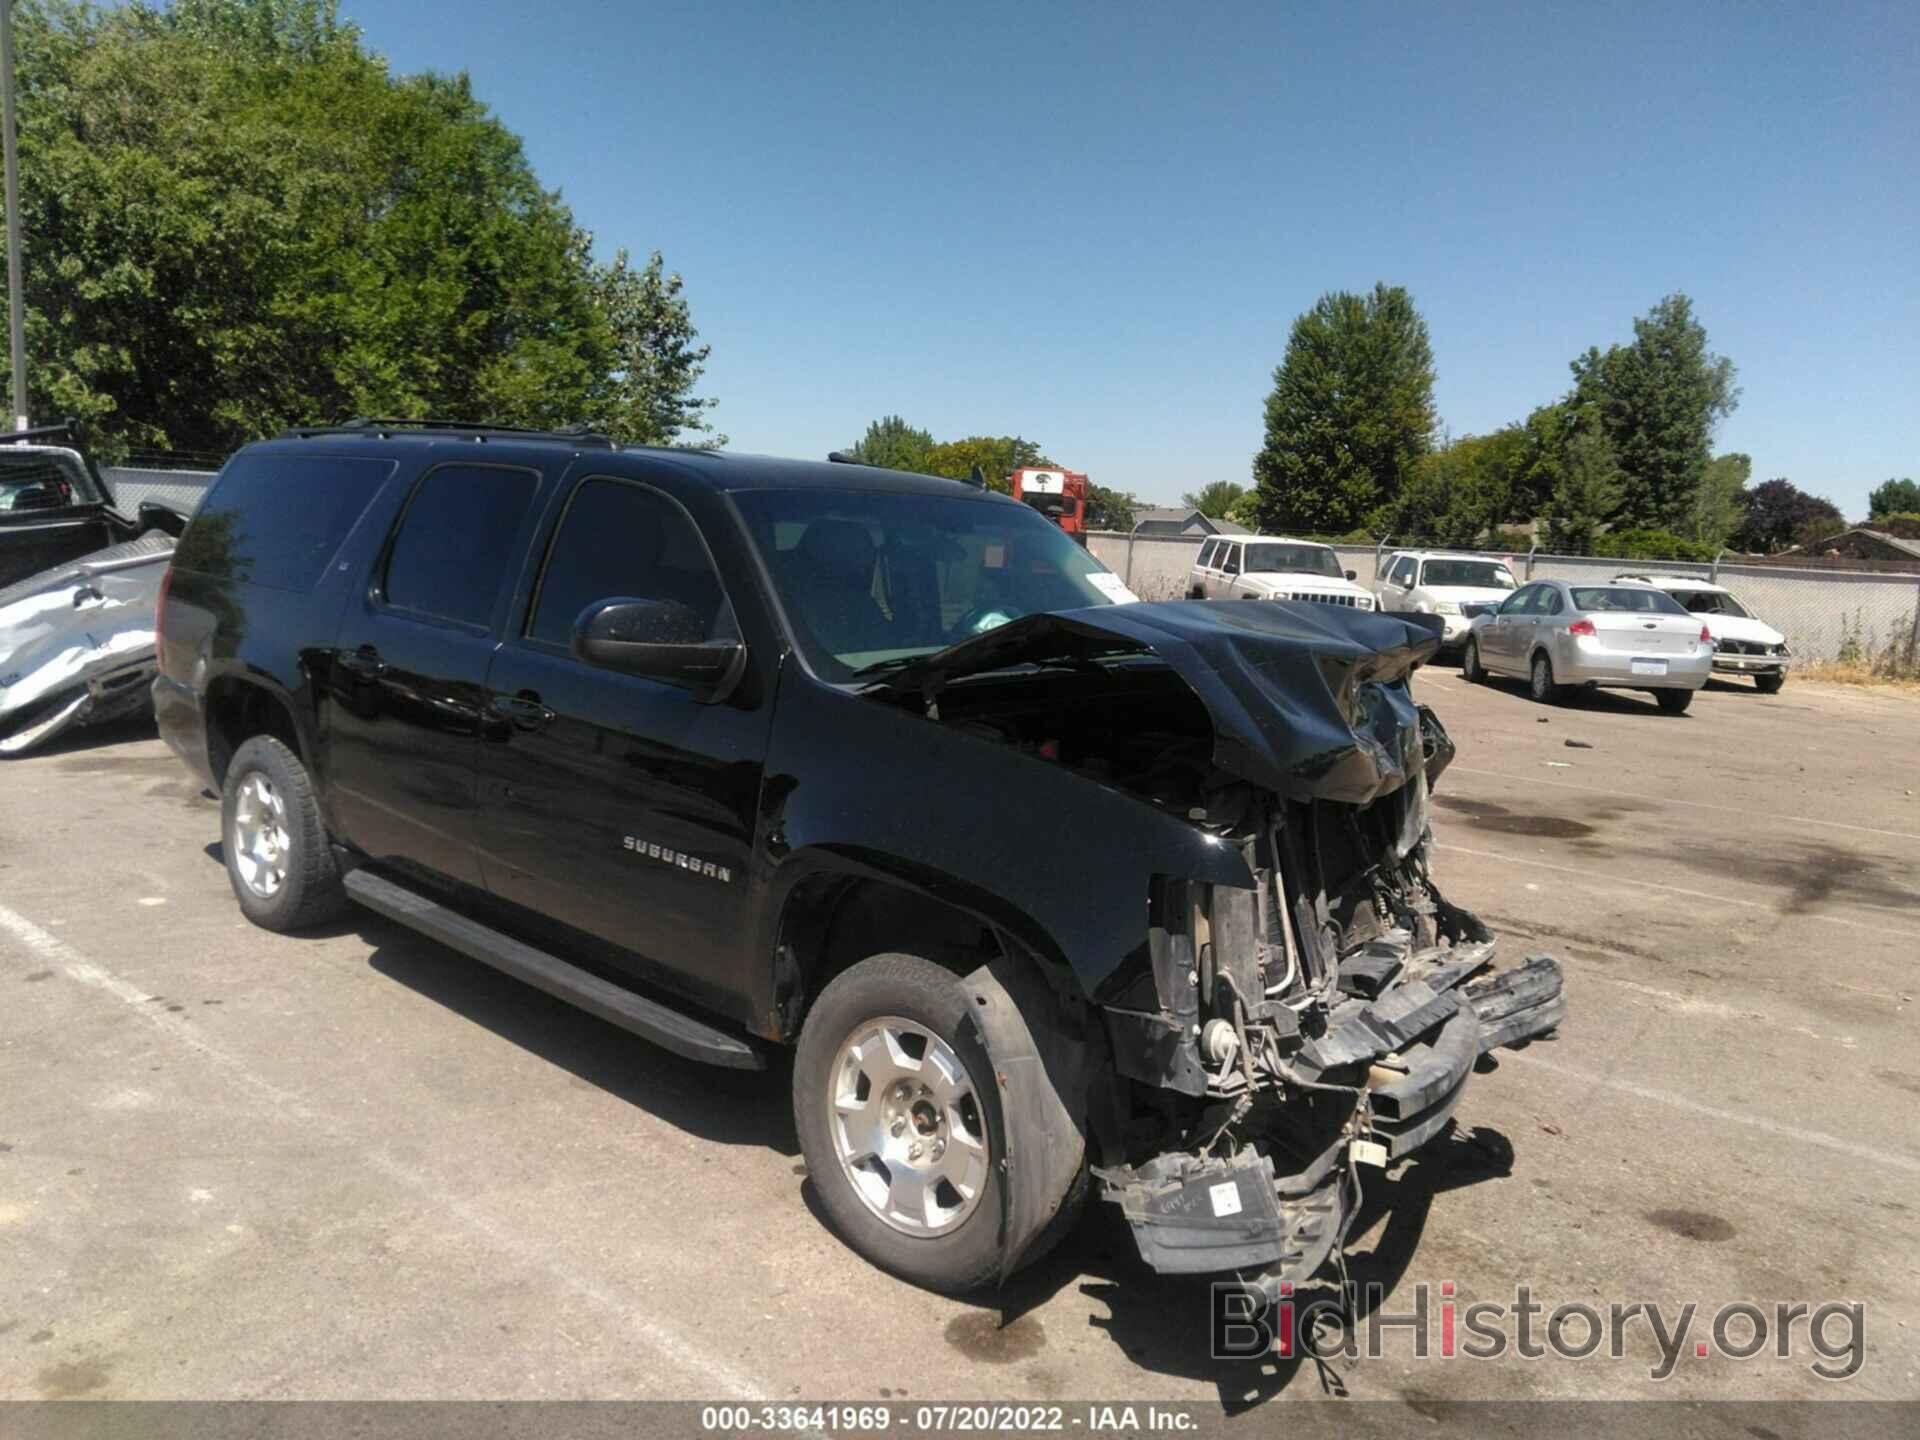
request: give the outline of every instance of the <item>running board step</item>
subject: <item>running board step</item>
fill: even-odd
[[[748,1042],[592,974],[571,963],[519,941],[364,868],[351,871],[343,881],[349,896],[360,904],[467,955],[685,1057],[710,1064],[739,1069],[764,1069],[763,1053]]]

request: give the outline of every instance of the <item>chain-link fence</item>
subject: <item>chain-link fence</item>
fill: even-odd
[[[1920,598],[1920,578],[1910,574],[1791,569],[1777,565],[1706,564],[1503,552],[1477,552],[1505,560],[1519,579],[1609,580],[1622,573],[1714,576],[1760,619],[1784,633],[1794,657],[1804,661],[1839,659],[1851,640],[1863,654],[1878,654],[1913,635]],[[1188,592],[1189,574],[1203,536],[1134,536],[1114,531],[1091,533],[1088,548],[1145,600],[1179,599]],[[1371,588],[1375,579],[1375,548],[1334,543],[1332,547],[1360,585]]]
[[[113,489],[117,508],[129,515],[134,514],[141,502],[150,501],[167,505],[190,514],[197,508],[215,477],[215,471],[102,466],[101,473]]]

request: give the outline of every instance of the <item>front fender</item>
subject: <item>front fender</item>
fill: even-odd
[[[1234,847],[1132,796],[990,740],[948,728],[899,707],[828,686],[790,665],[782,678],[763,795],[760,835],[763,855],[771,870],[761,954],[772,954],[779,916],[795,885],[825,869],[889,878],[973,913],[1038,953],[1063,965],[1088,995],[1133,957],[1146,957],[1149,887],[1156,874],[1251,889],[1254,879]]]

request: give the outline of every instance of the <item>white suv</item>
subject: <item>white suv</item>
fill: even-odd
[[[1518,587],[1510,567],[1500,559],[1443,552],[1412,551],[1391,553],[1381,560],[1374,591],[1384,612],[1432,614],[1442,618],[1442,650],[1462,648],[1470,629],[1470,618],[1464,611],[1470,605],[1496,606]]]
[[[1751,614],[1726,588],[1696,576],[1633,573],[1617,575],[1617,581],[1645,584],[1664,591],[1691,612],[1699,616],[1715,643],[1713,669],[1716,673],[1751,675],[1760,694],[1777,693],[1782,687],[1792,660],[1783,634]]]
[[[1203,542],[1189,576],[1188,599],[1262,599],[1303,601],[1341,605],[1368,611],[1376,607],[1372,596],[1353,581],[1354,571],[1342,569],[1338,556],[1329,546],[1309,541],[1264,536],[1220,537]]]

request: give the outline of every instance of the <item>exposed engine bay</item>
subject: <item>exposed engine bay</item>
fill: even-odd
[[[1455,753],[1439,718],[1411,698],[1410,675],[1438,642],[1430,630],[1395,617],[1301,614],[1326,608],[1250,603],[1132,606],[1034,618],[931,657],[927,665],[889,680],[892,697],[938,722],[1047,760],[1186,820],[1244,864],[1245,887],[1158,875],[1145,904],[1146,933],[1138,951],[1109,971],[1091,995],[1116,1083],[1091,1085],[1093,1173],[1128,1218],[1144,1259],[1162,1272],[1251,1272],[1266,1286],[1309,1280],[1339,1249],[1358,1210],[1364,1176],[1395,1165],[1446,1128],[1481,1055],[1552,1031],[1566,1012],[1559,964],[1545,955],[1494,975],[1494,939],[1477,917],[1445,899],[1430,873],[1429,795]]]

